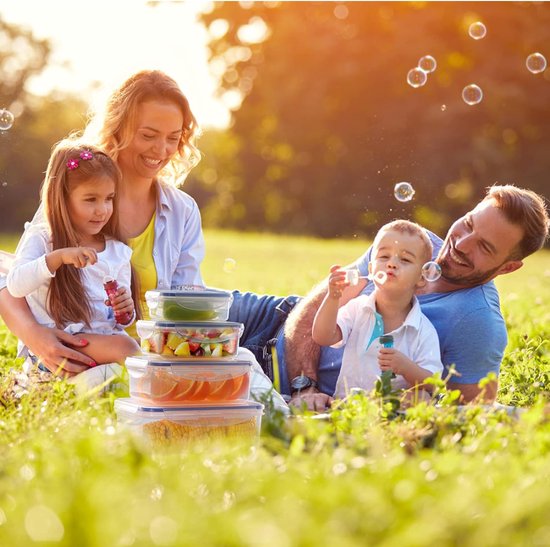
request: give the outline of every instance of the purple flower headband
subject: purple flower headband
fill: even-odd
[[[91,151],[85,150],[78,155],[80,159],[76,158],[71,159],[67,161],[67,168],[72,171],[78,168],[81,159],[82,160],[87,161],[92,159],[95,157],[94,156]]]

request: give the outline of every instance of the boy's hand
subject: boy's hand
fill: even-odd
[[[381,371],[391,370],[393,372],[397,375],[404,376],[411,367],[415,365],[413,361],[412,361],[401,352],[393,348],[386,348],[382,347],[379,351],[378,356],[378,361]]]
[[[335,265],[330,268],[330,273],[328,281],[328,294],[330,298],[337,300],[341,298],[344,289],[349,286],[349,282],[346,279],[346,270],[342,269],[339,265]]]
[[[61,253],[61,260],[63,264],[72,265],[77,268],[82,268],[88,265],[95,264],[97,261],[97,253],[93,248],[85,247],[69,247],[71,248],[60,249]]]

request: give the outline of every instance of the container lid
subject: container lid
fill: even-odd
[[[208,288],[200,289],[194,289],[179,289],[157,290],[152,290],[146,291],[145,296],[146,297],[158,298],[159,296],[168,297],[175,297],[220,298],[227,299],[233,297],[231,292],[219,289]]]
[[[136,326],[139,330],[140,326],[146,329],[151,329],[156,327],[161,328],[201,328],[212,329],[217,328],[222,329],[229,328],[244,329],[243,323],[223,321],[218,322],[212,321],[167,321],[161,320],[157,321],[149,320],[138,320]]]
[[[189,413],[197,411],[224,411],[228,412],[235,411],[248,410],[261,411],[265,407],[261,403],[249,400],[238,400],[229,402],[222,404],[187,404],[183,406],[179,404],[172,406],[167,404],[161,407],[157,406],[146,405],[132,398],[119,398],[115,400],[115,409],[130,413],[151,413],[151,415],[159,415],[165,412],[178,412]]]
[[[213,366],[252,366],[252,361],[244,359],[234,359],[230,360],[224,359],[218,359],[214,358],[206,360],[199,360],[196,358],[179,358],[176,362],[172,359],[149,358],[145,355],[143,356],[139,356],[127,357],[125,361],[126,366],[131,366],[139,368],[148,366],[159,367],[198,366],[203,367],[212,365]]]

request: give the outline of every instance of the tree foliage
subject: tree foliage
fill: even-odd
[[[197,172],[189,180],[187,190],[197,195],[208,220],[233,227],[309,233],[326,236],[372,233],[381,223],[396,217],[410,217],[437,231],[443,231],[453,219],[482,197],[485,187],[496,182],[517,184],[548,195],[550,127],[550,71],[533,75],[525,66],[526,55],[539,50],[550,59],[550,5],[546,3],[472,2],[347,2],[216,2],[212,11],[203,15],[203,21],[212,31],[210,64],[217,70],[223,66],[220,93],[239,91],[243,96],[242,106],[235,111],[230,135],[225,134],[222,159],[210,153],[216,137],[203,141],[207,154]],[[406,74],[426,54],[434,56],[438,64],[425,86],[415,89],[406,83]],[[417,192],[413,201],[404,204],[394,200],[393,187],[399,181],[410,181]],[[485,92],[482,102],[471,107],[462,100],[462,88],[474,82]],[[479,20],[487,26],[487,37],[475,41],[467,34],[470,23]],[[247,41],[246,29],[262,29],[262,21],[267,29],[263,40]]]
[[[15,122],[9,130],[0,131],[0,213],[2,217],[2,230],[22,231],[23,223],[31,218],[37,207],[39,199],[39,189],[49,156],[53,144],[73,131],[84,126],[87,106],[79,99],[60,93],[45,97],[37,97],[28,92],[26,85],[30,78],[41,73],[48,64],[50,52],[50,46],[47,40],[39,40],[27,29],[0,20],[0,107],[10,110],[15,116]]]

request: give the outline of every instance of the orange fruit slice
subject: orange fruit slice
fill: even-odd
[[[175,399],[180,400],[190,400],[192,395],[196,388],[196,383],[193,379],[183,378],[179,378],[177,381],[177,389],[175,393]]]
[[[157,371],[151,378],[150,391],[152,399],[156,401],[167,401],[174,396],[178,387],[178,382],[170,375],[164,371]]]
[[[209,400],[215,401],[219,401],[228,400],[233,390],[233,385],[234,379],[230,377],[229,379],[213,382],[210,383],[210,391],[208,397]]]
[[[195,381],[196,388],[190,395],[190,399],[197,401],[201,401],[205,400],[208,396],[210,389],[210,383],[207,381]]]
[[[249,384],[249,374],[244,374],[240,376],[235,378],[234,379],[234,389],[231,394],[231,398],[234,399],[243,398],[246,394],[248,390]]]

